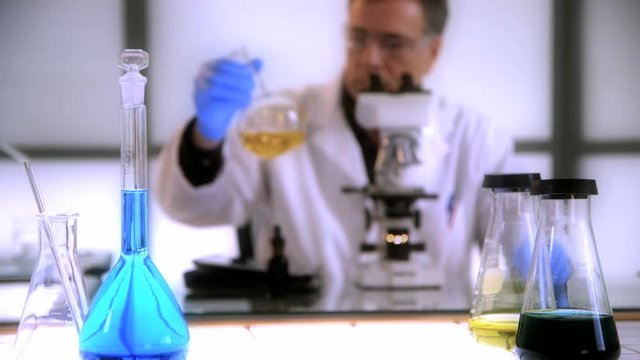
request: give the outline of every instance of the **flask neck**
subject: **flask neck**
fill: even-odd
[[[540,202],[540,224],[536,242],[541,240],[548,251],[552,252],[561,248],[573,262],[584,262],[584,264],[588,264],[598,260],[585,260],[588,259],[597,259],[597,254],[591,250],[595,247],[595,241],[590,218],[590,200],[586,198],[577,199],[573,198],[569,199],[548,199],[542,198]]]
[[[542,223],[547,225],[560,222],[565,223],[575,223],[579,222],[590,223],[591,219],[590,202],[590,198],[553,199],[547,198],[542,198],[540,202],[540,215]]]
[[[534,216],[536,212],[536,198],[525,192],[498,192],[494,191],[493,194],[492,206],[493,218],[500,221],[516,221],[523,218],[523,217]]]
[[[49,249],[49,244],[47,239],[47,235],[44,231],[44,220],[46,216],[53,232],[55,242],[58,247],[72,254],[76,252],[77,244],[77,220],[78,214],[69,214],[61,213],[63,214],[45,215],[41,214],[37,216],[40,224],[39,229],[41,233],[40,236],[40,243],[45,242],[39,246],[45,246]]]
[[[136,105],[132,106],[126,106],[121,109],[121,173],[122,177],[121,182],[122,189],[131,190],[136,190],[147,189],[147,155],[146,112],[146,107],[143,105]]]
[[[127,255],[148,255],[148,219],[147,190],[122,190],[122,217],[121,221],[122,229],[122,240],[121,253]]]
[[[484,241],[483,255],[493,252],[497,255],[502,251],[506,252],[507,263],[510,263],[512,258],[517,254],[526,253],[532,249],[535,236],[537,222],[536,219],[536,201],[538,200],[527,192],[500,192],[492,191],[492,203],[490,220]],[[485,260],[490,262],[498,259],[500,257],[494,257],[494,260]],[[498,266],[496,263],[490,266]]]

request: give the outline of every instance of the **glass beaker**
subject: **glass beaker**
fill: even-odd
[[[491,204],[489,221],[483,244],[479,271],[473,293],[472,306],[468,323],[469,329],[477,343],[513,350],[519,317],[522,306],[529,265],[535,239],[536,223],[536,198],[529,194],[532,182],[541,178],[538,173],[524,173],[522,174],[489,174],[484,176],[483,187],[490,190]]]
[[[31,278],[29,288],[14,344],[14,357],[21,360],[32,359],[52,358],[69,359],[78,358],[78,327],[73,317],[70,302],[74,302],[83,320],[87,313],[88,305],[85,284],[77,256],[76,244],[77,240],[77,222],[78,214],[38,215],[39,223],[39,254]],[[65,269],[73,293],[69,296],[65,293],[60,274],[48,238],[45,221],[47,221],[55,240],[58,253]],[[51,344],[57,345],[52,348]]]
[[[534,182],[531,194],[539,196],[540,220],[517,334],[515,351],[520,359],[618,359],[621,353],[617,331],[605,286],[591,223],[590,196],[597,194],[596,181],[589,179],[551,179]]]

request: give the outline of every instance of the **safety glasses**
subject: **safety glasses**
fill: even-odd
[[[346,30],[346,38],[349,49],[355,52],[360,52],[366,49],[369,44],[374,44],[384,53],[390,56],[397,57],[403,57],[423,48],[427,45],[433,36],[426,34],[416,38],[412,38],[401,34],[380,32],[371,32],[365,29],[356,27],[348,27]]]

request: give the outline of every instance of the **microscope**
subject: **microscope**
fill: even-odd
[[[357,121],[366,130],[377,129],[380,135],[380,143],[374,166],[374,182],[361,188],[345,187],[343,192],[361,194],[366,197],[365,213],[366,239],[361,242],[358,257],[358,274],[356,285],[364,289],[410,289],[441,288],[444,276],[429,252],[426,239],[420,237],[417,231],[421,226],[421,214],[415,203],[421,201],[432,201],[438,198],[437,194],[427,193],[420,184],[412,184],[404,178],[420,164],[421,134],[428,122],[431,93],[414,86],[409,74],[403,76],[400,91],[396,93],[385,92],[378,76],[372,74],[370,90],[359,95],[355,111]]]

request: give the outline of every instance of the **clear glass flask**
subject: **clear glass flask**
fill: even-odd
[[[138,72],[148,66],[148,54],[142,50],[126,50],[119,55],[119,66],[128,72],[120,78],[122,93],[122,112],[121,162],[122,184],[121,196],[122,208],[122,223],[121,256],[109,273],[95,296],[80,335],[80,352],[83,360],[125,360],[134,359],[177,360],[186,358],[189,339],[189,331],[181,310],[171,290],[149,256],[148,249],[147,156],[146,129],[146,108],[144,104],[144,89],[147,79]]]
[[[489,189],[491,196],[491,209],[487,231],[482,249],[479,271],[473,293],[472,306],[468,323],[469,328],[475,340],[481,344],[494,346],[513,351],[519,317],[523,302],[528,271],[535,238],[536,224],[536,198],[529,194],[532,181],[541,179],[538,173],[523,173],[521,174],[489,174],[484,177],[483,188]]]
[[[304,143],[305,139],[305,124],[298,106],[292,99],[282,95],[266,94],[254,99],[249,107],[245,112],[239,125],[240,138],[244,148],[248,151],[264,159],[272,159]]]
[[[28,293],[14,343],[14,358],[19,360],[50,358],[78,359],[78,333],[88,310],[86,287],[77,256],[77,222],[78,214],[38,215],[39,233],[39,254],[31,278]],[[48,226],[55,241],[61,264],[64,268],[72,293],[68,297],[48,238]],[[80,314],[74,315],[72,309],[77,309]],[[80,316],[79,322],[75,320],[74,316]],[[55,343],[55,347],[50,346]]]
[[[282,93],[277,94],[268,90],[259,72],[254,70],[252,74],[258,85],[257,94],[241,116],[238,128],[241,142],[245,150],[265,160],[272,159],[304,143],[306,131],[306,123],[303,112],[298,103],[291,97]],[[230,55],[230,58],[250,64],[250,56],[245,48],[241,48]]]
[[[551,179],[535,182],[530,193],[540,197],[540,220],[516,338],[516,353],[520,359],[618,359],[621,353],[617,331],[605,286],[591,223],[590,196],[597,194],[596,181],[589,179]]]

